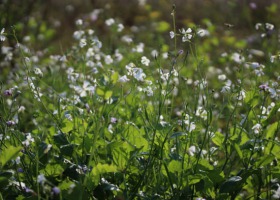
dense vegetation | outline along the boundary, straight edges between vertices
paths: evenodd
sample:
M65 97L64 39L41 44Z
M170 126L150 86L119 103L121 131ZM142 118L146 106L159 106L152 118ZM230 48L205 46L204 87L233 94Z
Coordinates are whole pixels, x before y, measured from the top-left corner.
M272 2L238 4L234 1L216 3L209 12L214 15L204 16L184 5L179 1L173 5L164 1L131 1L130 8L138 7L133 13L131 9L121 11L119 5L109 1L104 5L99 1L88 3L99 7L89 12L71 16L76 29L71 32L72 25L67 26L49 15L57 15L44 4L27 1L19 8L7 0L1 4L0 42L1 46L0 63L1 92L0 99L0 199L193 199L280 199L280 167L278 163L280 158L280 105L279 34L276 15L280 5ZM191 8L210 9L211 5L190 1ZM65 10L70 13L75 9L87 9L83 7L67 5ZM225 17L223 21L214 10L218 7ZM238 9L240 13L239 19L234 18ZM187 9L190 17L182 15Z

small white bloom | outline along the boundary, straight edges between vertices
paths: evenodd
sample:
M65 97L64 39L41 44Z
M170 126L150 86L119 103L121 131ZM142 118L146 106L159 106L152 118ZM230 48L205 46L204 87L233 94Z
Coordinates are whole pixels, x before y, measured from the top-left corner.
M75 20L77 21L75 22L77 26L79 26L83 25L83 23L82 19L77 19L79 20Z
M106 55L105 58L105 63L108 65L113 63L113 60L111 56L110 55Z
M27 147L31 144L29 143L33 143L34 141L34 137L33 139L30 133L27 133L26 140L21 143Z
M117 31L120 32L124 29L124 28L123 24L118 24L118 28Z
M115 22L116 21L112 18L108 19L105 21L105 23L108 27L109 26L113 25Z
M265 23L265 26L267 30L273 30L274 29L274 25L269 23Z
M129 80L125 74L124 76L123 76L119 78L119 82L124 83L128 82L130 79Z
M5 30L5 28L2 28L1 32L0 33L0 41L5 41L6 38L4 34Z
M144 65L149 66L150 61L147 57L143 56L141 59L141 63Z
M261 132L262 128L262 126L258 123L256 124L252 127L252 131L253 130L255 134L259 134Z
M257 23L255 26L255 29L258 30L259 30L262 25L261 23Z
M87 45L87 43L86 39L82 38L79 43L79 46L82 48Z
M196 147L194 146L190 146L192 147L189 147L188 151L190 155L190 156L194 156L194 155L196 152Z
M170 37L172 40L175 36L175 33L172 31L170 31Z
M218 75L218 80L223 81L227 79L225 78L227 78L225 74L220 74L222 75Z

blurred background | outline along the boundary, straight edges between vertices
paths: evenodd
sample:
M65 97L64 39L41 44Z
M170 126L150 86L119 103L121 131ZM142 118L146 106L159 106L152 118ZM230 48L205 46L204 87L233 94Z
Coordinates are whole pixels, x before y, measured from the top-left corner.
M106 35L106 29L104 29L104 20L110 18L119 19L127 29L135 26L139 27L148 25L150 33L168 33L172 28L172 18L170 14L172 10L172 5L176 4L176 24L178 28L194 24L198 26L202 26L210 22L216 26L216 32L220 29L230 28L234 31L236 36L242 37L255 28L255 24L268 22L274 24L277 29L280 19L280 15L279 11L280 1L276 0L172 0L75 0L2 0L0 6L0 29L4 28L8 29L12 26L16 27L17 35L20 41L24 39L33 42L33 47L38 49L42 48L53 47L53 50L60 50L61 47L66 48L71 43L72 33L76 29L75 20L82 19L102 35ZM167 25L159 30L155 27L150 26L156 21ZM7 36L9 45L12 45L12 40Z

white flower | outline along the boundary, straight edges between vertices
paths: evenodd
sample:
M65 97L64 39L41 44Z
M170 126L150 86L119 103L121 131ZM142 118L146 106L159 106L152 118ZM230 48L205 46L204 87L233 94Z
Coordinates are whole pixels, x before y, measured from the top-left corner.
M143 69L139 68L134 68L133 71L133 77L139 81L144 81L145 77L146 79L146 75L147 74L143 73Z
M44 183L46 180L45 176L43 175L45 174L40 174L39 176L38 174L37 181L39 184L44 184Z
M210 34L208 30L204 29L200 29L197 31L197 35L201 37L209 36Z
M275 199L279 199L280 197L280 187L278 184L278 188L275 192L274 190L274 193L272 197Z
M91 92L89 93L94 93L95 89L95 87L91 85L90 84L88 81L84 81L83 84L83 86L82 87L78 86L74 86L74 90L79 93L80 96L83 97L87 96L87 91Z
M116 21L112 18L108 19L105 21L105 23L108 27L109 26L113 25L115 22Z
M225 79L227 78L225 74L220 74L222 75L218 75L218 79L221 81L227 80Z
M124 83L128 82L130 79L129 80L125 74L124 76L123 76L119 78L119 82Z
M79 46L82 48L87 45L87 43L86 39L82 38L79 43Z
M26 140L21 143L27 147L31 144L30 143L34 142L34 137L33 139L30 133L27 133Z
M271 30L275 29L274 28L274 25L269 23L265 23L265 25L266 29Z
M252 131L253 130L255 134L259 134L261 132L262 128L262 126L258 123L256 124L252 127Z
M84 35L84 31L80 30L81 31L76 31L73 33L73 37L77 40L80 40L83 35Z
M172 40L175 36L175 33L172 31L170 31L170 37Z
M132 39L132 38L127 35L123 35L125 36L122 36L121 41L122 41L129 44L134 41Z
M178 31L182 32L180 33L183 34L182 41L184 42L188 41L192 38L192 34L190 33L192 33L192 29L190 28L189 27L186 31L183 27L182 29Z
M5 30L5 28L2 28L1 32L0 33L0 41L5 41L6 38L4 34Z
M123 24L118 24L118 28L117 31L120 32L124 29L124 28Z
M190 156L194 156L194 155L196 152L196 147L194 146L190 146L192 147L189 147L188 151L190 155Z
M77 19L79 20L75 20L77 21L75 22L77 26L79 26L83 25L83 23L82 19Z
M255 29L258 30L259 30L262 25L261 23L257 23L255 26Z
M150 61L147 57L143 56L141 59L141 63L144 65L149 66Z
M111 56L110 55L106 55L105 58L105 63L108 65L113 63L113 60Z

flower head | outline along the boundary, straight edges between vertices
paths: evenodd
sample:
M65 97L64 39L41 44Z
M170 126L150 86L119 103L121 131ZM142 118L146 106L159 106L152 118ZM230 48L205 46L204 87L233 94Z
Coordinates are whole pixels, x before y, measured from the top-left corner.
M2 28L1 32L0 33L0 41L5 41L6 38L4 34L5 30L5 28Z

